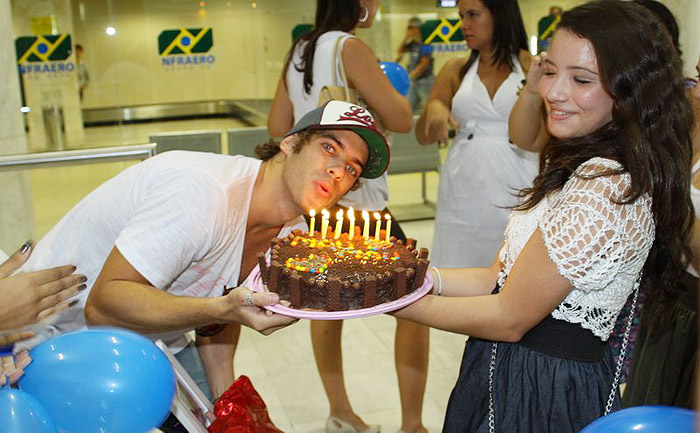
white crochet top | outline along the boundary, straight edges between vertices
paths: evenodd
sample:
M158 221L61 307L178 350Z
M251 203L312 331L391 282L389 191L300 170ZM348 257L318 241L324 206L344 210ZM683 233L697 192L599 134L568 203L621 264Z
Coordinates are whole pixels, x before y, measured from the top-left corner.
M608 169L620 169L621 165L615 161L602 158L592 158L581 165L561 189L548 195L532 209L512 212L505 233L505 243L500 255L503 267L498 284L503 285L520 252L536 229L540 228L550 258L556 265L559 273L570 281L573 287L568 296L551 314L556 319L578 324L605 341L612 331L616 318L635 286L654 239L655 231L651 196L644 194L631 204L616 204L613 200L622 196L631 183L629 173L585 179L579 175L589 175Z

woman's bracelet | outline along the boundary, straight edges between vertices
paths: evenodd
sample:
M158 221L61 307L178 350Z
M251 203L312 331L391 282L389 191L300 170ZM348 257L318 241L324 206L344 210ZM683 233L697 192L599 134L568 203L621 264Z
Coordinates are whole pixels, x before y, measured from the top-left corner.
M436 296L441 296L442 290L442 281L441 274L438 268L434 267L430 267L430 269L434 271L434 273L436 276L436 280L434 283L434 288L436 285L437 291Z

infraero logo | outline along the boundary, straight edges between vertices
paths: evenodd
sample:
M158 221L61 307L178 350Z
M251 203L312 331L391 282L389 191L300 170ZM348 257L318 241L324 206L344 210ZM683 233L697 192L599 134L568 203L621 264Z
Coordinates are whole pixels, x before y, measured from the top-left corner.
M463 42L464 38L460 30L461 20L457 19L448 19L444 18L439 20L431 20L424 22L421 26L421 33L424 44L434 46L436 51L461 51L466 49Z
M209 64L215 63L215 55L207 54L213 46L213 32L211 28L181 28L183 29L163 30L158 37L159 53L161 57L161 62L163 66L177 66Z
M21 74L64 73L74 72L75 66L73 62L63 62L71 55L71 38L69 34L60 34L58 35L26 36L17 38L15 42L16 56L19 70Z
M160 56L205 53L209 51L213 45L213 37L211 28L194 28L184 29L165 30L158 36L159 50Z
M28 62L37 62L58 61L67 59L71 53L71 38L69 34L61 34L59 35L27 36L16 38L15 43L17 62L20 64Z

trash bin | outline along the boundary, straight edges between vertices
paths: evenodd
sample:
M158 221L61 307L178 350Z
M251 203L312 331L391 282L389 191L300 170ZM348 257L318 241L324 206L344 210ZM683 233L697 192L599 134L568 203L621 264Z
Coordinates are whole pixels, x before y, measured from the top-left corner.
M42 107L42 113L47 146L47 150L65 150L65 131L63 113L62 107L58 105L48 105Z

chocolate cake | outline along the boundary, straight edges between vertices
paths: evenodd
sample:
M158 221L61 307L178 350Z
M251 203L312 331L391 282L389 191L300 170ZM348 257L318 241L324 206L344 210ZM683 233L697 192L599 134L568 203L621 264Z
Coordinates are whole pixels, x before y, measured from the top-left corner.
M258 258L262 277L269 290L278 293L281 299L290 301L292 308L338 311L366 308L398 299L422 286L429 263L427 249L423 248L416 252L416 240L408 239L406 244L392 237L386 242L383 229L380 238L355 236L351 240L345 232L337 239L321 239L318 231L313 236L297 231L282 239L276 238L271 241L271 262L269 266L262 253Z

